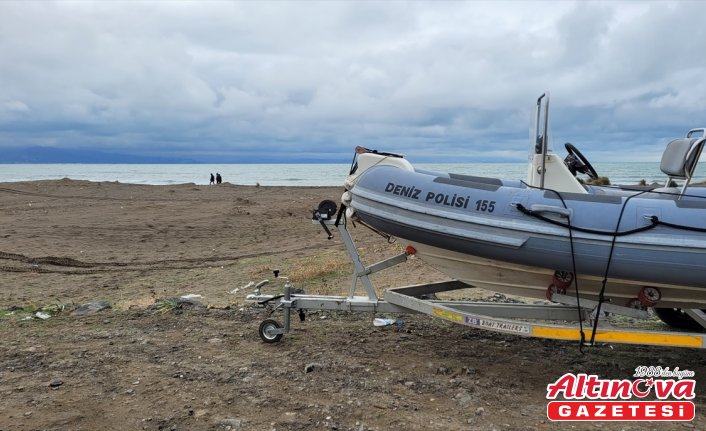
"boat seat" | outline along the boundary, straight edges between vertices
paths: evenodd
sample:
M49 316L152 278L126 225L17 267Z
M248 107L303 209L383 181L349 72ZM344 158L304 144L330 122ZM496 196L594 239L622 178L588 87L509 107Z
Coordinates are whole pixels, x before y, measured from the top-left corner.
M660 165L661 171L669 176L665 185L668 187L672 179L681 179L686 180L680 193L683 194L690 181L706 140L705 138L680 138L672 141L668 144L663 154Z

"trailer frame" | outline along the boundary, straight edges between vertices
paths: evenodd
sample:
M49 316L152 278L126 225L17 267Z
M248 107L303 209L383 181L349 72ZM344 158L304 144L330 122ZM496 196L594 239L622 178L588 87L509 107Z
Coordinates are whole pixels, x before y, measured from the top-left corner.
M599 302L581 298L580 307L575 298L567 295L555 294L551 299L562 303L539 304L505 303L434 299L436 293L475 287L455 280L445 281L384 289L383 298L379 298L369 275L406 262L415 251L407 249L402 253L368 266L365 266L346 224L320 219L314 222L322 224L332 238L325 225L335 225L354 266L351 285L347 296L315 295L303 293L292 293L292 285L286 277L275 277L284 280L284 292L278 295L263 294L260 288L270 281L266 280L257 285L255 292L245 297L249 301L254 301L263 306L272 306L274 311L282 309L284 325L273 319L266 319L260 325L258 331L262 340L267 343L278 342L291 331L291 313L296 310L304 321L304 310L323 310L357 312L411 314L424 314L478 329L527 337L563 340L573 340L587 344L585 333L590 333L597 318L599 322L593 343L631 344L699 348L706 348L706 333L661 331L613 327L606 319L608 313L620 314L640 318L648 317L647 311L610 304L602 304L600 315L596 313ZM706 313L697 309L684 311L706 328ZM361 285L364 295L356 295ZM552 324L551 321L561 321L562 324ZM570 325L562 323L568 321L577 323ZM583 323L586 329L582 330L579 322Z

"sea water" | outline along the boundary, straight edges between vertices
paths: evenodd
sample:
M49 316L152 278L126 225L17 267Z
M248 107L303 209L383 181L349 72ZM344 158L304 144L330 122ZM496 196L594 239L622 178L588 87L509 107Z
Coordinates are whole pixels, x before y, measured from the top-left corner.
M350 168L350 164L0 164L0 182L9 182L62 179L67 178L78 180L99 181L115 181L123 183L164 185L186 183L209 184L210 174L220 173L224 182L245 185L282 186L341 186ZM477 176L524 180L527 175L527 165L523 163L462 163L457 164L414 164L419 168L432 171L447 172ZM612 184L638 184L642 179L648 183L665 181L667 176L659 171L659 164L651 162L637 162L633 163L593 163L594 167L599 175L608 177ZM706 180L706 164L702 163L696 173L695 182Z

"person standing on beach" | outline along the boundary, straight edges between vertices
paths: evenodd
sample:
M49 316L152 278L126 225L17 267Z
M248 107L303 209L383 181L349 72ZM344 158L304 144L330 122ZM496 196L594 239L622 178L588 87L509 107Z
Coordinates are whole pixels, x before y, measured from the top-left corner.
M216 182L217 184L221 184L222 182L222 178L219 172L218 174L217 172L216 177Z
M213 173L211 173L210 176L210 181L209 185L214 185L215 183L215 179Z

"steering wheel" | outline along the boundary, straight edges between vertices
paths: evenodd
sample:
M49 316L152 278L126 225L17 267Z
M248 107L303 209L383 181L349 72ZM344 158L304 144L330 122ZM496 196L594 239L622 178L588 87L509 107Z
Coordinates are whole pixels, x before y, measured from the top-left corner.
M568 142L564 144L568 154L564 161L571 172L575 176L578 172L586 174L592 179L597 179L598 175L595 170L582 153L572 144Z

